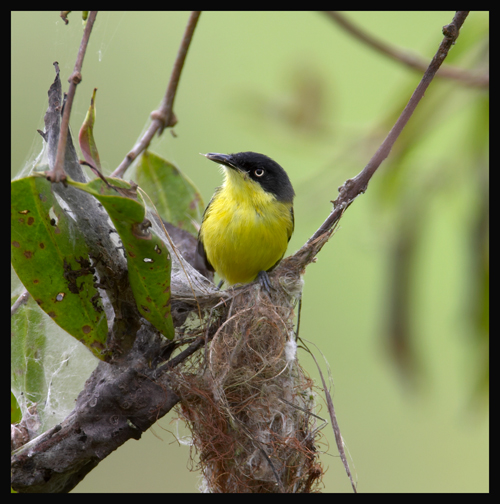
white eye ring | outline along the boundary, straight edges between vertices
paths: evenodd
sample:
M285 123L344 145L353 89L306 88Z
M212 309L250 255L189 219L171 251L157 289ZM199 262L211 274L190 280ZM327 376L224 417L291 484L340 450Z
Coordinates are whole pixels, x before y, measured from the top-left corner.
M254 171L256 172L254 172L257 177L262 177L264 175L265 171L264 169L259 168Z

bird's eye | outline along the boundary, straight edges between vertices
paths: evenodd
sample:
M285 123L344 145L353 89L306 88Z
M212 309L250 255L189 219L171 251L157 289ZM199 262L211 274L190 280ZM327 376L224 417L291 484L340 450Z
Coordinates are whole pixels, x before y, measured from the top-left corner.
M259 168L260 169L256 169L255 172L254 172L257 177L262 177L264 175L265 171L263 169Z

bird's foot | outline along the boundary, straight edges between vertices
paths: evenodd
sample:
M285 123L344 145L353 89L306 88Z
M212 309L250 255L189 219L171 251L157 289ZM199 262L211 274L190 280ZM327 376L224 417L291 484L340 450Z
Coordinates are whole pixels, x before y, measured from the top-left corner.
M267 293L269 295L271 294L271 290L275 290L275 289L271 284L269 277L266 271L260 271L257 277L261 286L262 290L263 288Z

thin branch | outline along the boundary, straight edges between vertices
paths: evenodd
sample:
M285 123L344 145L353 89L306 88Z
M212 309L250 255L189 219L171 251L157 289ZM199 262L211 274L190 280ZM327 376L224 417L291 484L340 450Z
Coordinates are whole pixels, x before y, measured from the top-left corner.
M336 11L324 11L325 14L337 23L340 27L344 29L356 38L382 54L402 63L409 67L424 72L427 67L427 63L425 59L409 52L402 50L383 41L366 32L351 22L348 18ZM437 76L439 77L456 80L465 85L474 87L489 88L489 74L487 73L480 75L472 73L468 71L447 65L444 65Z
M189 346L184 350L178 354L174 357L168 360L164 365L160 367L158 371L162 372L172 369L181 363L185 361L188 357L194 353L205 344L205 340L203 337L199 337Z
M173 106L180 77L192 38L195 29L200 15L202 11L193 11L191 14L175 61L167 91L160 107L159 111L153 112L154 118L162 121L158 134L161 135L165 127L175 126L177 120L173 111Z
M11 317L16 313L20 306L26 304L28 300L30 295L26 289L24 289L24 290L18 298L13 304L11 307Z
M63 166L65 156L70 114L74 97L76 92L76 88L82 79L81 71L85 54L94 22L98 11L91 11L89 15L80 46L74 68L73 72L68 80L70 84L65 105L61 123L59 140L56 158L53 169L47 172L47 179L53 182L60 182L66 180L66 175Z
M193 11L190 16L184 35L179 48L176 60L174 64L166 93L158 110L152 112L150 116L152 120L151 124L140 140L136 144L113 173L110 175L113 177L122 177L125 172L130 165L137 157L142 152L148 147L156 132L161 135L165 127L172 127L178 122L173 111L173 105L182 70L187 54L201 11Z
M314 361L319 372L325 394L327 405L338 450L343 464L352 486L354 493L357 493L357 485L354 481L347 459L344 448L345 444L340 431L331 395L325 381L323 374L315 356L309 349L307 349Z
M365 192L371 178L382 162L389 154L394 144L422 98L425 92L459 35L459 31L469 12L470 11L457 11L451 23L443 27L444 39L405 108L386 138L364 169L355 177L346 181L339 189L339 197L333 202L334 209L325 221L307 242L301 250L307 248L316 240L326 233L330 233L333 227L341 217L343 213L356 197Z

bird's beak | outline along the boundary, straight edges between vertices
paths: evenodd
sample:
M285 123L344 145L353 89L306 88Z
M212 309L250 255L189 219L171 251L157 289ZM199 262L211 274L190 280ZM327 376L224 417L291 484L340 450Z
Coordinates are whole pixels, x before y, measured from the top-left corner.
M238 169L238 167L234 165L232 161L232 157L233 156L224 154L216 153L208 153L203 155L208 159L234 169Z

